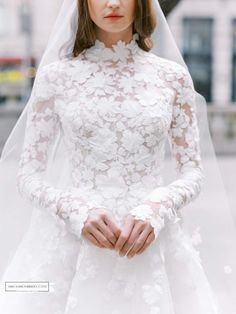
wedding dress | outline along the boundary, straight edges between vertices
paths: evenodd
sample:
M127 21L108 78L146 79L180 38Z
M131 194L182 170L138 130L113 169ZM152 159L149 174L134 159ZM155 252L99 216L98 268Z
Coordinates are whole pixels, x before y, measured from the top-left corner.
M3 281L49 281L50 287L49 292L22 293L18 292L0 292L0 312L6 314L187 314L219 314L217 302L204 271L199 254L188 235L181 228L181 209L196 198L201 191L204 178L199 147L199 139L192 81L186 69L177 63L143 50L139 47L134 36L130 43L119 41L109 49L97 38L95 45L85 50L76 58L57 61L44 66L33 95L33 101L28 113L27 128L18 177L18 192L34 206L30 227L3 277ZM91 207L102 207L108 209L121 228L126 214L131 213L138 219L149 219L154 227L156 238L143 253L132 258L122 257L114 250L99 248L83 237L81 232ZM53 186L42 177L47 166L48 154L59 131L67 149L67 157L70 163L71 185L63 190ZM164 165L166 139L169 143L180 176L168 185L163 186L162 169ZM148 196L162 205L159 209L144 202Z

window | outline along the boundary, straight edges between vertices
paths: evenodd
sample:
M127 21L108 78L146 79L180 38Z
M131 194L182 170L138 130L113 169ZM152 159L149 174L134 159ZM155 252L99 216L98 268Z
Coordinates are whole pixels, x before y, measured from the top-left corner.
M236 19L234 19L233 22L233 78L232 83L233 81L232 88L232 101L235 102L236 102Z
M204 96L207 102L212 102L212 40L213 18L194 18L183 18L183 29L184 33L183 40L183 54L185 61L189 68L190 73L193 78L194 84L197 91Z

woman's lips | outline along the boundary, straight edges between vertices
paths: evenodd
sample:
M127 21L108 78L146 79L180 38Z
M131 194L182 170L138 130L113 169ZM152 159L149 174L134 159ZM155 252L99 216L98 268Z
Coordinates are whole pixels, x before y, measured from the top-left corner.
M104 18L114 20L122 18L124 16L109 16Z
M106 15L105 18L118 17L123 17L123 16L116 13L110 13Z

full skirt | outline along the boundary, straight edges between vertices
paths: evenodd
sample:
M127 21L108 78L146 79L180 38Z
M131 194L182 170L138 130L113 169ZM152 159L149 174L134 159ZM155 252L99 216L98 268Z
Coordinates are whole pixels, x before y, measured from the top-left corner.
M28 230L6 270L2 279L2 290L0 296L0 313L9 314L135 314L190 314L219 314L218 305L203 268L200 257L190 238L183 230L179 223L168 223L159 235L143 253L130 258L120 257L118 252L104 248L99 248L83 237L79 239L57 224L52 217L40 210L34 209L29 230ZM26 292L19 291L13 292L5 291L3 283L10 281L38 282L43 281L49 282L49 291L45 292L30 291Z

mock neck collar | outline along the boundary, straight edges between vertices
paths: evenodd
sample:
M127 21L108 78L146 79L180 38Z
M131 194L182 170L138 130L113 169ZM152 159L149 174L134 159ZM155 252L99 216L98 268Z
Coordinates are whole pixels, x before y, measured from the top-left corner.
M134 33L130 42L128 43L122 40L117 41L116 43L111 46L113 47L106 47L104 43L98 39L95 40L95 44L89 48L85 50L85 57L90 60L95 61L115 61L127 62L129 58L136 54L138 51L140 49L136 40L140 37L138 33Z

